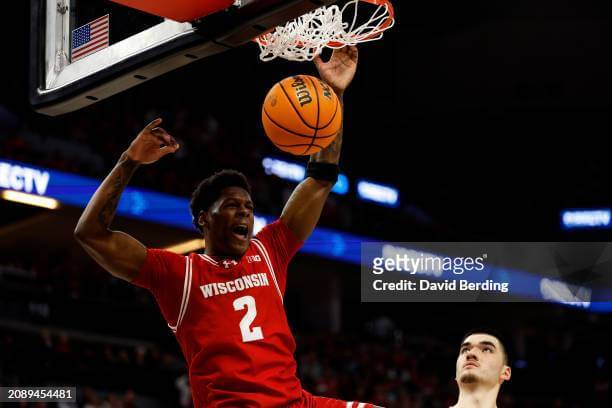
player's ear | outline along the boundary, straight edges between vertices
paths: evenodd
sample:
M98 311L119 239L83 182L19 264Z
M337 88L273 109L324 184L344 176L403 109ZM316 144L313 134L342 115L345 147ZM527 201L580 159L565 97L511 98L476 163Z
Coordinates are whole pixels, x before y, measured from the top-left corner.
M502 370L501 374L500 375L500 381L499 379L500 384L504 382L505 381L509 381L511 377L511 369L509 366L505 365Z
M208 221L207 216L208 218L208 212L201 210L198 216L198 225L203 229L208 227Z

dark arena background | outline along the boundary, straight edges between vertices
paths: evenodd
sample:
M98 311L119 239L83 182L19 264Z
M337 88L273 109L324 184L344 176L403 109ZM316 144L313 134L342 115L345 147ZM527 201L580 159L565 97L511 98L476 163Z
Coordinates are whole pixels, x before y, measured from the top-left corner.
M507 334L513 372L511 381L502 386L498 407L612 407L612 312L551 303L361 303L359 263L342 255L352 236L388 241L610 241L610 228L566 228L563 211L574 209L608 209L612 206L610 139L612 124L612 5L603 1L395 1L397 24L382 40L359 46L359 72L345 96L344 142L340 168L350 181L347 194L331 193L318 226L335 231L320 247L332 247L331 253L300 252L290 266L285 306L297 343L298 375L306 389L321 395L374 402L389 407L448 407L456 402L455 364L463 332L484 325ZM181 146L179 153L139 169L129 185L187 199L199 180L224 167L242 170L252 182L256 213L278 216L295 183L282 177L287 166L270 167L270 159L305 165L306 159L283 154L268 141L261 126L261 106L268 89L279 80L295 73L317 75L313 63L260 62L255 43L214 55L75 112L53 118L35 112L28 102L29 42L29 3L12 1L4 20L0 99L0 160L101 181L143 126L158 115ZM84 204L67 204L54 211L0 199L0 386L72 385L78 388L78 407L191 407L185 360L149 293L110 276L92 261L73 239L73 231ZM148 246L164 248L197 237L196 231L118 215L112 227L129 232ZM392 207L361 199L355 186L358 179L382 184L399 190L399 203Z

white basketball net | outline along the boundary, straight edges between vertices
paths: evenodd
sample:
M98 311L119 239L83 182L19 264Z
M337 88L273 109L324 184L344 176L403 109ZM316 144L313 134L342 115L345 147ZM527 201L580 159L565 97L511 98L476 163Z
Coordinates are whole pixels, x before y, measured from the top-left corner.
M383 25L392 17L388 5L371 6L376 8L369 20L357 27L357 17L360 0L351 0L341 9L336 5L319 8L281 26L270 33L260 36L256 40L260 48L260 60L269 61L279 57L293 61L310 61L321 52L324 47L333 48L340 48L349 45L381 39L384 31L394 25L394 19L388 26ZM347 21L352 13L352 20L350 24L343 21L343 15Z

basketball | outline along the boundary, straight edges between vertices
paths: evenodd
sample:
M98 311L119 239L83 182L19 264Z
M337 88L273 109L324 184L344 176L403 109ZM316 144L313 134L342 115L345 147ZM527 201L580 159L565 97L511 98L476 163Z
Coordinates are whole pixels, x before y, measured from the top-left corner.
M338 97L329 85L317 78L305 75L297 75L284 79L273 86L268 93L263 104L262 119L264 130L269 139L281 150L296 155L311 155L326 147L331 143L342 128L342 108Z

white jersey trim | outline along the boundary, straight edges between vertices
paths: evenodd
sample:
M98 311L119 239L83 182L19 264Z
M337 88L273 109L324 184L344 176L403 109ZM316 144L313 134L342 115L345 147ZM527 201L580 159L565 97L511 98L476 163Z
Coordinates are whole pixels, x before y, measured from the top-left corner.
M189 299L191 287L192 277L192 260L186 256L185 259L185 274L183 292L182 300L178 318L175 326L168 324L169 327L175 334L180 324L183 319L187 309L189 303Z
M281 300L281 303L284 303L282 293L280 289L276 278L276 274L273 267L269 257L266 249L262 242L255 238L252 238L252 242L256 245L263 257L269 269L279 296Z
M214 265L215 266L219 266L219 263L212 258L208 255L204 254L198 254L201 258Z

